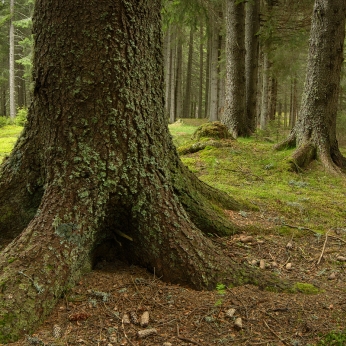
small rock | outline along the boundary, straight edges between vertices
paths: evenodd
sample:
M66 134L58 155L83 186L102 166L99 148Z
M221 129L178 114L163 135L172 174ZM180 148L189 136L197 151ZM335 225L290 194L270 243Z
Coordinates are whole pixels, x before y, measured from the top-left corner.
M346 262L346 257L342 256L338 256L337 259L337 260L342 262Z
M254 259L254 260L251 261L251 264L255 266L257 266L258 262L258 261Z
M257 243L259 244L263 244L266 242L263 240L257 240Z
M163 345L164 346L172 346L172 343L168 342L164 342Z
M333 274L332 272L328 278L330 280L335 280L336 279L336 275L333 271Z
M233 317L236 311L236 309L232 308L230 309L225 312L226 316L231 318L232 317Z
M236 329L242 329L243 327L242 323L242 319L240 317L236 319L234 323L234 325Z
M265 266L265 262L262 258L262 260L260 260L260 264L259 265L260 269L265 269L266 265Z
M293 245L291 242L289 242L286 244L286 248L288 249L292 249Z
M124 324L130 324L131 322L130 323L130 318L128 314L126 312L123 316L122 321Z
M273 261L272 263L271 261L271 265L273 268L277 268L278 266L277 262Z
M241 235L239 239L240 242L245 243L249 243L254 241L254 238L251 236Z
M287 263L286 265L286 269L289 270L293 269L292 268L292 263Z
M147 311L145 311L142 315L140 319L140 324L143 328L144 327L148 326L149 322L149 312Z

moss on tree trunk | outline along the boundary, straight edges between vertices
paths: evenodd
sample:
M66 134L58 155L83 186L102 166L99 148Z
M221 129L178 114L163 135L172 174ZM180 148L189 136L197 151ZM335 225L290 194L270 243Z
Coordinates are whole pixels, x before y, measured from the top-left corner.
M47 315L61 296L92 264L93 254L98 245L116 238L121 245L114 249L116 255L153 270L166 281L183 283L199 289L213 289L217 282L236 285L250 283L277 288L288 287L274 276L231 260L202 233L230 234L235 229L222 215L221 209L239 209L240 205L226 194L213 189L200 181L181 164L172 142L164 113L162 60L160 22L160 1L110 0L36 0L34 17L35 47L34 66L34 96L24 133L1 172L0 211L6 210L5 193L17 183L18 190L9 205L8 213L18 213L22 221L11 224L6 217L1 229L16 236L25 224L25 229L0 254L0 342L8 342L32 331ZM13 208L17 202L22 206L18 209ZM20 185L20 177L26 177Z

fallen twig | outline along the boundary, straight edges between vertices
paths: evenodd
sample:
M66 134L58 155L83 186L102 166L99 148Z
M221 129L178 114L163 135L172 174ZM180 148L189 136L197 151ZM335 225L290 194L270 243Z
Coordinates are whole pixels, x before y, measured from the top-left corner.
M330 229L326 234L325 239L321 253L319 258L317 262L317 264L318 266L323 256L325 249L328 237L328 233L329 235Z
M275 336L283 343L286 345L291 345L289 344L282 338L271 328L269 326L266 322L265 320L264 323L271 333Z
M128 337L125 330L124 324L124 320L122 318L122 327L124 335L127 341L133 346L135 346Z
M177 338L183 341L194 344L200 346L201 346L201 344L194 341L190 339L183 337L180 336L179 331L179 326L177 323Z

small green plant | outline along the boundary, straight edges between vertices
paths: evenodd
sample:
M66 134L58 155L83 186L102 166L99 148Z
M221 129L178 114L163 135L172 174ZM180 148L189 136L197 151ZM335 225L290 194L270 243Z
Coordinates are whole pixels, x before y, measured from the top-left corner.
M15 120L15 125L20 126L24 126L27 119L27 117L28 109L24 107L20 107L22 108L18 108Z
M223 301L223 297L226 293L226 291L227 287L223 284L222 283L218 283L216 287L217 293L219 297L220 298L216 300L215 305L216 306L221 306Z
M344 331L340 332L332 331L324 336L322 340L321 339L317 345L318 346L341 346L346 345L346 332Z
M296 283L295 284L293 290L292 289L293 293L313 294L317 294L321 292L321 290L314 286L314 285L306 283L302 283L298 282Z

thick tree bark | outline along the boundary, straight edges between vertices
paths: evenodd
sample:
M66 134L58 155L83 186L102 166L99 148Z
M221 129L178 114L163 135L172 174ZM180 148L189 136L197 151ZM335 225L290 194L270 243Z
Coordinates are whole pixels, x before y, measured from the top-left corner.
M224 114L221 121L228 127L230 132L234 138L241 136L248 136L250 132L246 117L245 98L246 87L245 80L245 2L238 3L234 0L228 0L226 3L226 71L225 102L225 107Z
M217 282L236 285L248 283L279 288L288 287L272 275L233 261L222 253L202 232L224 234L232 232L232 226L223 216L223 208L240 209L240 205L227 195L216 190L199 181L180 161L168 131L168 121L164 111L163 79L159 0L139 2L135 0L74 0L37 0L34 17L35 47L34 70L35 89L27 125L11 155L2 167L0 186L1 231L7 230L13 237L18 235L0 254L0 342L8 342L30 332L50 311L60 297L92 264L94 251L102 243L113 244L113 254L153 270L166 281L179 282L200 289L213 289Z
M345 33L346 0L315 0L310 37L310 44L306 78L298 121L286 141L277 145L275 148L279 149L297 144L297 149L290 160L291 168L295 169L304 167L315 158L319 158L329 172L340 173L346 166L346 160L340 153L336 136L336 120L341 69L343 58L343 48Z

